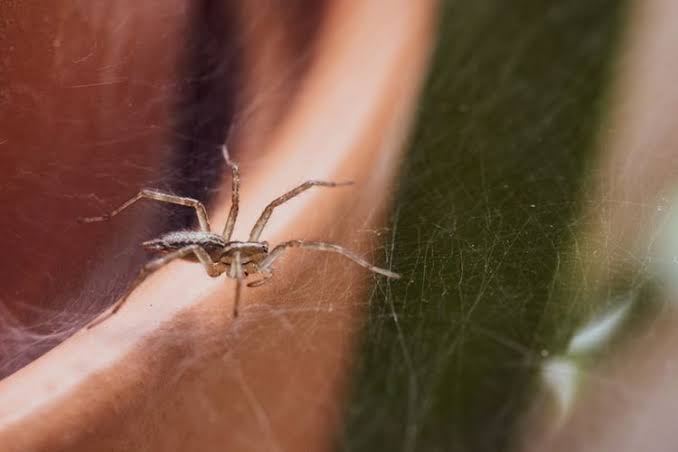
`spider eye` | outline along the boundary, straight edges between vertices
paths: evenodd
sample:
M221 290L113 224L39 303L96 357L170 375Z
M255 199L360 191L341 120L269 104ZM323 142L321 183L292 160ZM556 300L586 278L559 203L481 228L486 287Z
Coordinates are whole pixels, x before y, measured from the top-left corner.
M266 252L267 253L269 249L269 243L266 241L262 241L261 244L263 248L264 252Z

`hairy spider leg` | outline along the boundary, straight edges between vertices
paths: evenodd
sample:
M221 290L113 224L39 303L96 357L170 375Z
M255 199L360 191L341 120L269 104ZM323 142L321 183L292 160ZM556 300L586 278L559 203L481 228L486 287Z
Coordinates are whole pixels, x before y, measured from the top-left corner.
M334 187L352 185L353 181L345 182L332 182L313 180L309 180L270 202L263 211L259 218L250 232L249 241L254 242L259 241L262 232L275 208L295 197L314 186Z
M172 261L178 259L194 254L203 266L209 276L214 277L218 276L222 273L218 267L218 264L213 261L208 253L200 245L191 245L170 253L154 260L144 265L133 282L113 306L112 310L107 314L105 314L91 322L86 329L90 329L118 312L134 289L140 285L150 274Z
M227 165L231 168L232 176L232 190L231 197L232 201L227 220L222 234L225 241L230 241L236 222L239 210L239 199L240 179L239 166L230 159L229 153L225 143L222 147L223 156Z
M146 199L194 208L198 219L201 231L210 232L210 228L209 221L206 210L203 204L197 200L191 198L181 197L164 193L149 189L143 189L136 195L111 212L107 214L100 216L81 218L78 221L85 223L104 221L108 220L133 204L142 199Z
M372 265L368 262L350 251L338 245L330 243L313 241L291 240L277 245L263 261L259 265L259 270L264 273L271 271L271 267L275 260L279 258L286 249L296 247L301 248L338 253L350 259L359 265L371 271L385 276L389 278L400 279L401 275L382 268L377 267Z

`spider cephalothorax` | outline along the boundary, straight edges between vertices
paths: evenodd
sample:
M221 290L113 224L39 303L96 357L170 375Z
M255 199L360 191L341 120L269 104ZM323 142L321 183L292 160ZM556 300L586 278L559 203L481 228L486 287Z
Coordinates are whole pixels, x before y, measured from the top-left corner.
M291 240L280 244L269 251L268 242L258 240L272 213L274 208L314 186L334 187L352 184L349 182L340 183L310 180L302 184L272 201L264 210L252 229L248 241L232 241L231 238L239 210L239 195L240 179L238 166L230 160L226 146L222 146L222 150L227 165L232 169L232 203L223 233L221 235L211 232L208 217L203 204L194 199L181 197L147 189L141 190L138 194L110 213L102 216L80 219L86 223L107 220L141 199L148 199L195 208L200 227L200 231L174 231L142 244L147 251L162 253L162 256L146 264L141 270L137 278L127 291L115 304L109 315L118 311L131 291L150 273L173 260L182 259L197 261L202 264L209 276L215 277L225 273L229 277L237 280L236 293L234 305L234 318L238 315L241 286L241 281L251 274L262 274L261 279L249 283L248 287L255 287L263 284L272 277L272 264L288 248L299 247L341 254L373 272L392 278L399 278L399 275L388 270L376 267L350 251L336 244L296 240ZM96 323L106 318L99 319Z

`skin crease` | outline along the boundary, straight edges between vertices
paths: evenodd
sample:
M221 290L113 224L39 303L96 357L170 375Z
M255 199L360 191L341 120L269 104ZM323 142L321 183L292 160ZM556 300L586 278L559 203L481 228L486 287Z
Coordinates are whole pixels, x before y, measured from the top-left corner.
M243 310L236 324L231 319L234 283L223 278L210 279L197 264L177 261L158 271L134 292L121 312L89 331L81 331L39 359L0 382L0 449L5 450L138 450L328 450L340 419L351 355L368 289L376 280L370 272L335 255L296 250L278 260L270 284L243 292ZM72 282L87 270L91 256L121 253L114 245L121 229L131 235L148 230L158 210L141 206L106 223L72 226L72 219L86 213L96 215L133 195L132 191L164 171L162 150L167 134L171 105L166 96L148 91L169 85L176 60L164 50L168 42L180 39L188 4L181 2L157 2L154 9L123 1L105 11L91 9L89 3L59 2L11 10L21 25L3 31L3 38L14 43L17 54L28 54L30 43L43 51L45 58L5 60L11 71L8 86L26 85L41 97L20 113L3 115L1 122L2 170L8 189L2 191L4 205L13 205L22 233L39 237L28 251L18 243L7 243L23 268L31 262L26 252L47 248L54 257L40 260L34 273ZM271 82L261 74L278 72L295 58L295 43L278 39L245 53L264 66L248 65L245 73L259 74L249 78L243 109L250 112L229 141L242 171L241 207L233 238L243 240L266 202L307 179L354 180L354 187L315 188L276 211L261 238L275 244L288 239L314 239L339 243L375 263L379 237L392 197L403 146L431 48L436 2L369 2L329 1L308 67L291 83L295 91L267 90ZM49 286L31 285L31 275L13 268L3 283L31 303L41 303ZM222 229L229 208L229 177L225 172L221 191L208 208L214 231ZM280 27L272 15L258 18L257 28ZM27 105L19 89L12 88L9 105ZM254 99L273 108L248 109ZM7 216L0 228L17 233ZM127 64L113 67L105 63L122 57ZM34 23L44 17L55 19L43 28ZM53 71L40 71L45 60L53 62ZM45 193L61 193L49 206ZM143 31L164 40L137 38ZM25 29L41 30L28 40ZM57 240L44 231L61 230ZM22 121L32 123L31 132L20 126ZM46 182L33 189L37 175ZM65 286L63 299L76 290ZM27 221L27 216L44 218L43 222Z

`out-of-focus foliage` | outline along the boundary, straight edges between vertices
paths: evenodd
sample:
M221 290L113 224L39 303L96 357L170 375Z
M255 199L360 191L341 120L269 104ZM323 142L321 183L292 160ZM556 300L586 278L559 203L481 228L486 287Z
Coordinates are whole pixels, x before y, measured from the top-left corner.
M531 395L543 350L563 348L577 321L559 316L568 309L552 309L553 302L568 303L554 294L562 292L564 262L573 260L569 245L576 229L584 182L606 106L605 101L626 8L625 2L606 0L581 1L543 0L446 1L442 6L439 42L425 90L392 224L392 243L386 243L386 253L405 278L395 283L383 283L371 301L340 449L354 451L495 451L509 449Z

